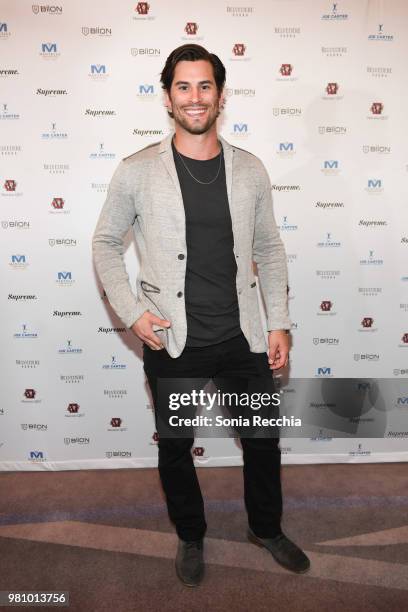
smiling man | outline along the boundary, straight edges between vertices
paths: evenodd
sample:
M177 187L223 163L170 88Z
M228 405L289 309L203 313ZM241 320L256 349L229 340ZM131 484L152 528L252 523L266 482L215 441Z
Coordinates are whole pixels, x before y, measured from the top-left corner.
M253 155L226 142L217 132L217 119L224 106L225 69L219 58L197 44L178 47L168 57L161 76L167 110L174 120L175 131L161 142L150 146L123 160L114 174L93 240L96 267L110 303L118 315L143 343L144 368L152 393L157 417L158 380L166 378L195 378L230 379L262 376L273 387L272 371L286 366L288 360L290 323L287 308L287 275L285 251L274 220L270 181L262 162ZM283 567L298 573L306 572L310 565L308 558L281 530L282 498L281 493L279 440L272 437L241 437L244 467L244 493L249 525L248 538L254 543L266 548ZM160 475L170 516L179 537L176 565L177 575L186 586L197 586L204 576L203 539L206 529L203 501L191 453L194 437L160 437L158 445ZM123 258L125 236L132 225L141 256L136 295L132 292ZM263 329L253 262L257 264L259 282L265 303L267 328Z

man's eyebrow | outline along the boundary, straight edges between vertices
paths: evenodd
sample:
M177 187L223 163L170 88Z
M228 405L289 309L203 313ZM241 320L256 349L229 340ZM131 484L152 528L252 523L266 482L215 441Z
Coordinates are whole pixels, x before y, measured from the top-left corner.
M187 81L178 81L174 84L177 86L178 85L187 85L191 84ZM202 80L204 81L199 81L198 85L207 84L212 84L212 81L210 80Z

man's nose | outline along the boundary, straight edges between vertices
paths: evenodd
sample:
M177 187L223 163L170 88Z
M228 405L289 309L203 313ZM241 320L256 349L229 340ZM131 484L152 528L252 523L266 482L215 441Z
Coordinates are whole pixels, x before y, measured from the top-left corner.
M192 87L191 90L191 102L194 103L198 103L200 100L200 91L199 87Z

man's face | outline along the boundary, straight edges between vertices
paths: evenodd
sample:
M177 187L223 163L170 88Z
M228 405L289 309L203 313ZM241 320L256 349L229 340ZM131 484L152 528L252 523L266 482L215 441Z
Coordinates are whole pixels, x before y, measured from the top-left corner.
M220 111L220 106L223 102L223 96L219 94L215 82L211 63L204 60L178 62L175 68L174 76L170 91L165 93L166 105L173 114L176 124L191 134L202 134L206 132L213 126Z

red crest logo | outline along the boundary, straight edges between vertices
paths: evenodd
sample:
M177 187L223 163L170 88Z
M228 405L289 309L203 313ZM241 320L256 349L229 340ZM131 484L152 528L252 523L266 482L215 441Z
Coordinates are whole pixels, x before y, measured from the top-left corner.
M152 436L152 438L154 442L158 442L159 440L159 435L157 431L155 431Z
M282 64L280 70L281 75L284 76L290 76L292 72L293 68L294 67L290 64Z
M404 344L408 344L408 333L404 333L402 337L402 341Z
M28 399L34 399L36 394L36 391L33 389L26 389L24 393L24 396Z
M122 419L118 417L113 417L115 418L112 418L110 423L112 427L120 427L122 422Z
M233 49L233 54L236 56L244 56L246 50L246 46L242 43L235 43Z
M138 2L138 3L135 9L139 15L147 15L149 11L150 7L150 5L146 2Z
M336 83L328 83L326 89L327 94L329 95L333 95L337 94L338 90L338 84Z
M79 404L75 403L70 403L67 409L69 413L77 413L79 410Z
M376 115L378 115L382 113L384 107L382 103L378 102L376 102L372 104L371 108L371 112Z
M6 191L14 191L16 190L16 186L17 184L15 180L7 179L4 184L4 189L5 187Z
M187 23L184 29L187 35L196 35L196 34L198 30L198 24L195 22L187 22Z
M52 202L52 205L54 209L61 209L64 207L64 203L65 203L64 199L59 197L55 197Z
M204 447L195 447L193 450L193 455L197 457L202 457L204 454Z
M332 307L332 302L328 300L325 300L321 302L320 309L323 311L330 311Z
M361 323L361 324L364 328L368 328L372 327L374 320L372 317L364 317Z

